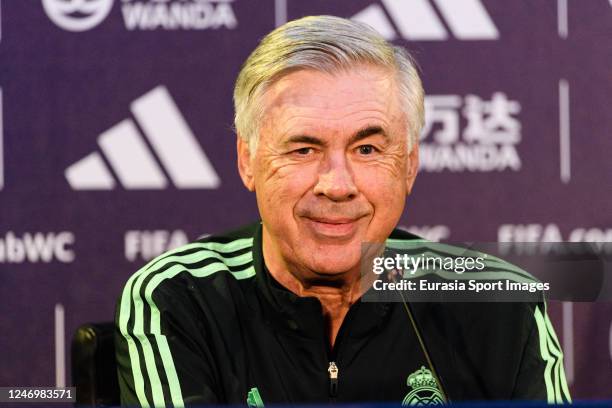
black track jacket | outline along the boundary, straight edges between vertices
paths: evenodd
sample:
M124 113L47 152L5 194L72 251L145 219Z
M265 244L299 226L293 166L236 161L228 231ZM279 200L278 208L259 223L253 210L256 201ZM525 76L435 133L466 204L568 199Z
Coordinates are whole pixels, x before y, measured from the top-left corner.
M263 264L261 241L261 223L231 233L205 238L164 254L150 262L129 279L118 303L116 317L116 348L122 404L130 406L176 406L213 403L234 403L255 406L272 403L313 403L371 401L385 401L409 404L448 400L515 399L534 399L556 402L570 401L563 368L562 353L543 303L414 303L410 305L432 364L428 363L403 304L356 302L350 309L340 329L333 349L329 348L320 302L315 297L297 297L274 280ZM396 229L390 238L412 240L418 237ZM434 379L436 371L441 385Z

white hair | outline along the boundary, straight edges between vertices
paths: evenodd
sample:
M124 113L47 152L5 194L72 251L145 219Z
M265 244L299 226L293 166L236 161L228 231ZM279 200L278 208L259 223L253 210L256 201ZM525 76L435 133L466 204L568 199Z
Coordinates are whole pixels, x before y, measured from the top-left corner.
M360 64L369 64L392 70L396 75L402 107L405 114L408 126L407 144L409 151L418 142L419 134L424 124L424 92L415 61L405 49L388 43L382 36L366 24L332 16L311 16L291 21L279 27L264 37L258 46L250 55L242 66L234 88L235 128L237 134L247 142L251 151L255 151L258 141L261 122L263 117L262 96L273 83L288 73L303 69L309 69L329 73L350 69Z

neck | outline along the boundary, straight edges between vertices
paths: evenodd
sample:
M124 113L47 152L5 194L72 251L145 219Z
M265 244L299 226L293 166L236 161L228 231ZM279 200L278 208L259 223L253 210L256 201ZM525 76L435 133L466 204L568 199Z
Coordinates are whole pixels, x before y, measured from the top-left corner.
M264 226L262 236L262 248L264 261L271 275L283 286L298 296L303 297L309 296L316 297L321 303L329 341L333 347L338 331L350 307L358 300L362 293L360 283L359 266L348 271L341 271L335 274L323 274L288 261L283 257L278 247L269 235Z

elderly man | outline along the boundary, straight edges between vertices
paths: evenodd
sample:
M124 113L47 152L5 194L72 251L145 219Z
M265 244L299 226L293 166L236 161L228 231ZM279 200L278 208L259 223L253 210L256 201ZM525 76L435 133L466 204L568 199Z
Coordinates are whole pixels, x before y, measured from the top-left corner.
M132 276L126 285L117 308L117 355L122 402L127 405L157 406L214 403L239 403L262 407L264 403L299 403L369 401L393 401L407 404L469 399L542 399L550 402L570 400L562 365L562 353L542 304L444 304L422 303L405 308L406 304L361 301L363 292L360 282L361 245L365 242L384 242L388 239L411 241L418 237L395 229L413 185L418 168L418 135L423 124L423 89L414 63L405 51L389 44L366 25L324 15L292 21L270 33L247 59L238 77L234 93L239 173L246 187L255 193L262 221L236 231L203 239L158 257Z

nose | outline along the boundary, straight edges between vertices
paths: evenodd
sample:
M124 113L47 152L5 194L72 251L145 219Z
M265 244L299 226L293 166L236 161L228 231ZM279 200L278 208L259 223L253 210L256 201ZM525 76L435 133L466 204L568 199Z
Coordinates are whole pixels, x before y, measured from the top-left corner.
M318 196L324 196L334 201L346 201L355 198L358 192L351 169L344 152L338 152L329 155L322 163L317 183L314 189L314 194Z

